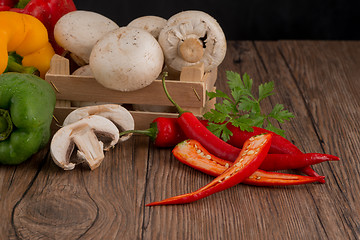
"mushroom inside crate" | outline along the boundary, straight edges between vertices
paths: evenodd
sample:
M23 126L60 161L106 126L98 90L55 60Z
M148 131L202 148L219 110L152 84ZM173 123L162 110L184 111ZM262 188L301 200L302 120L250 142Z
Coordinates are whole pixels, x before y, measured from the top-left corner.
M160 33L160 32L166 24L167 20L161 17L157 16L143 16L133 20L127 25L128 27L139 28L147 31L157 40Z
M66 50L70 52L71 58L80 66L88 64L91 52L93 47L98 40L107 33L120 27L112 20L100 14L94 12L81 10L77 10L66 14L59 19L54 28L54 36L57 43Z
M158 41L163 51L165 58L165 69L174 75L181 76L184 72L184 68L192 66L201 66L206 73L213 70L219 66L225 57L227 47L225 36L221 27L215 19L207 13L200 11L195 11L191 10L178 13L169 18L159 34ZM133 104L134 110L145 110L156 111L173 112L175 108L169 107L138 105Z
M181 71L183 67L190 66L201 63L205 64L203 69L207 72L217 67L223 60L225 56L227 47L226 43L226 39L221 27L215 19L205 12L199 11L183 11L169 18L166 25L160 33L158 40L163 50L165 58L165 62L168 67L177 71Z
M105 35L96 43L91 52L89 64L96 80L105 87L110 89L127 92L128 91L134 91L145 87L151 84L161 73L163 66L164 59L162 50L156 39L148 32L140 28L122 27Z

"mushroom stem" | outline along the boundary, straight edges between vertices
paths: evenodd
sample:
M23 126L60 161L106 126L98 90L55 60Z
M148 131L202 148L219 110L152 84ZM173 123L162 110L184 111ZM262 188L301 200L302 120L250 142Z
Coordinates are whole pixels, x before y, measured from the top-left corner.
M199 61L200 61L204 54L204 50L202 41L196 38L189 38L187 39L186 39L180 44L179 49L179 54L182 58L184 60L191 63L195 63Z
M85 161L89 166L91 170L97 168L101 163L104 158L103 145L102 141L98 141L97 137L90 127L88 125L84 124L73 130L72 134L72 138L75 144L78 148L77 156Z

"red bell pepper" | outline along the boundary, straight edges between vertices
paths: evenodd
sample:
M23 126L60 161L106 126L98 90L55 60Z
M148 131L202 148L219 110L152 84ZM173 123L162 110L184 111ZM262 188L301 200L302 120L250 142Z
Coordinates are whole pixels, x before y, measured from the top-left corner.
M73 0L19 0L15 7L7 10L19 12L31 15L35 17L41 21L45 26L47 28L49 37L49 41L52 45L56 53L60 55L64 54L64 49L59 46L56 42L54 36L54 27L57 22L64 14L77 10Z
M14 5L19 1L13 0L0 0L0 7L8 7L9 9L14 7Z
M233 162L227 161L219 158L213 155L206 150L199 142L195 140L190 139L182 142L176 145L172 152L176 159L185 164L193 168L212 176L216 177L226 171L226 169L233 165ZM261 186L281 186L296 185L316 182L322 179L324 177L313 177L291 174L275 172L269 172L258 169L252 175L245 179L244 179L242 183L250 185ZM263 166L265 159L262 164Z
M243 148L241 152L236 160L233 165L229 167L226 171L205 186L191 193L181 195L173 197L157 202L153 202L145 206L163 205L174 204L181 204L190 203L201 199L213 194L227 189L243 181L255 172L265 158L266 154L267 154L271 144L271 138L272 134L263 134L251 138L245 143Z

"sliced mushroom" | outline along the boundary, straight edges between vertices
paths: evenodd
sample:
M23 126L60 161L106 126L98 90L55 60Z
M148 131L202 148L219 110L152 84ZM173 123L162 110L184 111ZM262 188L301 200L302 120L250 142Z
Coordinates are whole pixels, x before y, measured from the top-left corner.
M143 29L147 31L157 40L160 33L160 32L166 24L167 20L161 17L155 16L142 16L131 21L127 26L130 27L139 28Z
M215 19L206 13L201 11L186 11L176 14L168 19L167 23L160 33L158 40L164 52L166 65L175 70L181 71L183 67L197 64L203 61L205 71L208 71L218 66L223 60L225 56L227 47L226 43L226 39L221 27Z
M70 170L74 169L75 165L79 163L84 162L89 165L90 169L93 170L99 166L104 158L104 150L107 150L114 146L119 140L119 132L116 126L109 120L103 117L94 115L82 119L78 121L63 127L56 132L53 137L51 142L50 149L51 155L53 160L57 165L65 170ZM72 153L76 147L78 150L75 159Z
M125 108L120 105L116 104L104 104L102 105L87 106L85 107L79 108L71 112L65 119L63 123L64 126L71 124L89 116L96 115L104 117L110 120L116 125L120 132L131 130L134 130L135 125L134 120L130 112ZM125 141L129 139L132 135L132 133L121 136L120 141Z

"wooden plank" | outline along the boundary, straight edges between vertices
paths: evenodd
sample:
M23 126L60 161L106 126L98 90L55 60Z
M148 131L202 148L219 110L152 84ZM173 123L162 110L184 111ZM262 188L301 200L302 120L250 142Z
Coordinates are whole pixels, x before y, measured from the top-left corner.
M19 230L12 224L14 220L13 211L24 198L24 196L29 189L33 186L33 182L37 177L38 172L41 171L43 165L45 161L46 157L48 153L48 149L44 148L25 162L19 165L14 166L10 166L0 165L0 206L1 216L0 235L0 239L17 239L19 236Z
M312 193L317 205L317 214L321 221L327 238L334 239L358 239L360 235L360 204L357 200L360 192L359 164L358 157L360 153L360 142L358 137L360 101L359 90L360 84L358 80L360 61L360 42L352 42L328 41L324 42L304 41L283 41L280 45L281 52L292 70L293 75L306 103L307 108L310 113L313 126L319 138L322 150L339 156L342 161L332 164L322 164L321 169L328 178L328 183L317 191Z
M14 208L13 217L13 224L17 237L21 239L37 239L41 238L52 239L75 239L79 238L92 239L120 239L140 238L140 229L143 212L143 198L147 164L148 138L142 137L133 137L129 141L116 145L115 148L105 153L105 158L100 167L92 171L86 166L77 165L73 171L65 171L56 166L49 157L32 185Z
M129 92L121 92L105 88L91 77L83 76L77 76L74 78L64 75L57 75L53 77L49 74L47 80L52 82L58 90L56 96L58 100L87 101L117 103L143 104L171 106L171 102L167 98L162 88L161 80L156 80L151 84L145 88ZM173 99L181 106L188 106L203 107L205 103L204 102L205 94L204 83L200 82L191 82L167 81L167 88Z
M191 82L191 81L196 82L198 82L203 81L204 73L204 63L200 63L195 65L184 67L183 68L180 74L180 81Z

